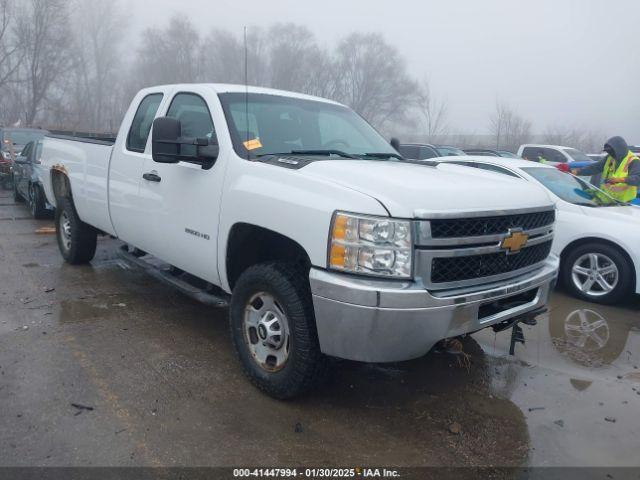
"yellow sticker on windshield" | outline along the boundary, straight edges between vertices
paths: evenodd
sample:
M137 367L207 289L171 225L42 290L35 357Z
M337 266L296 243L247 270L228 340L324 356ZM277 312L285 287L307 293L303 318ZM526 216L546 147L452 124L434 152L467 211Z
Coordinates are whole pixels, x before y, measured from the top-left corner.
M262 147L262 145L259 139L258 138L254 138L254 139L243 142L243 144L247 150L252 150L257 149Z

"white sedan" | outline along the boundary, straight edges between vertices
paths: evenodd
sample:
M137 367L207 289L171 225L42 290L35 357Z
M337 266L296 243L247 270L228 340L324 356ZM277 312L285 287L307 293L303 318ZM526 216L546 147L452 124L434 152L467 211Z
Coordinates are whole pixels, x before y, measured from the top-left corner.
M560 280L571 293L580 298L590 301L609 304L617 302L632 292L640 294L640 208L618 202L594 186L575 176L560 171L554 167L524 160L493 157L466 156L458 157L438 158L439 168L453 169L458 167L450 164L460 165L499 173L542 185L557 206L557 217L555 237L552 249L561 259Z

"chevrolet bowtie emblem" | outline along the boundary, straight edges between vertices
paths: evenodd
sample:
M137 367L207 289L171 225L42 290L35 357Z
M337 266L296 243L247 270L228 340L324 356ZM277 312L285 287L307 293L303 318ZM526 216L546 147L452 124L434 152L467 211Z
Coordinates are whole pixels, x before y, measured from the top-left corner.
M529 236L521 231L517 230L514 231L510 230L508 235L503 239L500 245L501 248L507 251L508 254L517 253L526 245L528 240Z

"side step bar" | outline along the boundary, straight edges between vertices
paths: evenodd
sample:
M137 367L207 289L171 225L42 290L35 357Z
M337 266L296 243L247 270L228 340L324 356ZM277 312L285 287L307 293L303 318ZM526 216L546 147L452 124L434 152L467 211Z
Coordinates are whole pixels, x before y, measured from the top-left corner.
M183 278L183 275L176 275L170 272L175 271L168 265L155 265L145 260L139 256L140 251L129 252L127 245L123 245L118 252L121 259L131 265L136 266L160 281L177 289L184 294L204 304L215 307L229 307L230 296L220 289L214 292L209 289L199 287Z

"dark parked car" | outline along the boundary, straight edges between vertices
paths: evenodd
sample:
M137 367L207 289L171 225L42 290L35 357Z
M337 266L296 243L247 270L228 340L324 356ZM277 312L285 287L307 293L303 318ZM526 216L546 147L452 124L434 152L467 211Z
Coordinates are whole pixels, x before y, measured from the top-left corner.
M401 155L405 158L410 159L421 160L425 160L441 156L435 146L430 144L401 144L398 150Z
M497 150L485 149L474 148L472 149L465 149L463 150L467 155L484 156L500 157L500 155Z
M456 147L451 146L447 145L434 145L437 151L441 157L452 156L465 156L466 154L464 151Z
M42 188L42 169L40 161L40 157L42 152L42 138L40 140L29 142L24 148L19 156L15 159L13 167L13 177L14 199L16 202L26 201L34 218L39 219L47 218L52 216L53 208L47 201Z
M28 128L0 127L0 181L5 189L11 188L13 162L18 155L29 142L40 139L48 132L44 130Z
M520 157L516 154L509 151L502 150L498 150L497 152L499 155L500 156L506 158L514 158L519 159L522 157Z
M511 152L502 150L497 150L477 148L472 148L470 149L464 149L464 151L467 155L484 156L500 157L509 158L521 158Z

